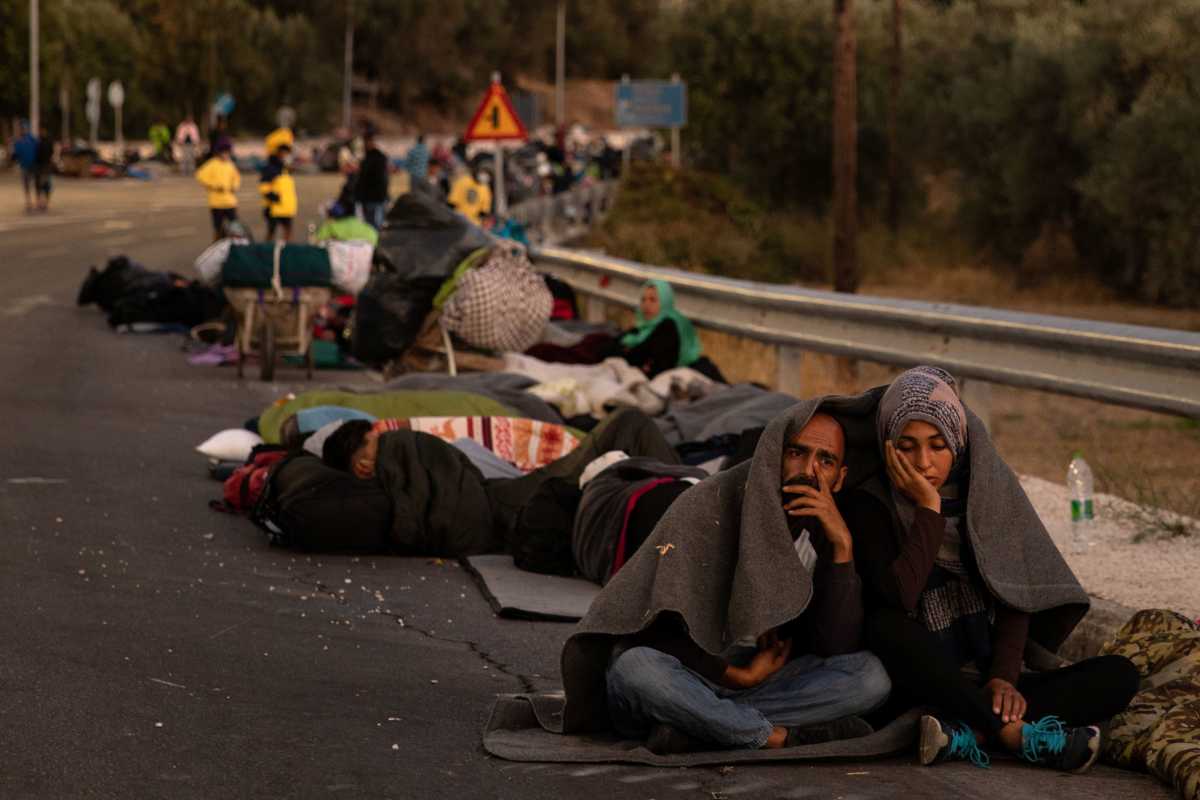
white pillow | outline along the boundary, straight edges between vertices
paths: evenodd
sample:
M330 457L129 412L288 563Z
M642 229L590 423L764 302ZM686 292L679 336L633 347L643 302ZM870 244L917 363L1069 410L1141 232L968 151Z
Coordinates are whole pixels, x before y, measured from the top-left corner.
M244 429L227 429L216 434L198 446L196 450L204 455L221 460L244 462L248 459L253 448L263 443L263 439L258 435Z

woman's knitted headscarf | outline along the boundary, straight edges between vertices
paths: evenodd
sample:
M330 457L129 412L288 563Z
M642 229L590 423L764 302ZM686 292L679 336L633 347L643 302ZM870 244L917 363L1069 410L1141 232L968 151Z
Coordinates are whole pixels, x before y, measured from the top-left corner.
M886 441L897 442L907 422L917 420L927 422L938 430L953 453L955 467L960 464L967 448L967 425L966 412L959 397L955 379L943 369L932 366L918 366L903 373L893 381L879 402L877 421L880 449Z

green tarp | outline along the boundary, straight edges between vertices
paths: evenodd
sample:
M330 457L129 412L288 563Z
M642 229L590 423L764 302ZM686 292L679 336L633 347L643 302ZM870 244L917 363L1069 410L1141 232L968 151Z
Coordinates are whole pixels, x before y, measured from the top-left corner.
M274 243L257 243L246 245L232 245L222 269L222 284L227 287L265 288L271 286L274 272ZM282 285L286 287L301 287L306 286L327 287L332 285L332 275L327 251L323 248L310 245L289 244L284 246L280 256L280 273Z
M281 439L281 427L285 420L302 409L320 406L340 406L361 410L381 419L423 416L491 416L520 417L520 413L496 401L481 395L454 391L403 391L372 393L361 393L333 390L315 390L306 392L269 406L259 417L259 435L268 443L279 443Z

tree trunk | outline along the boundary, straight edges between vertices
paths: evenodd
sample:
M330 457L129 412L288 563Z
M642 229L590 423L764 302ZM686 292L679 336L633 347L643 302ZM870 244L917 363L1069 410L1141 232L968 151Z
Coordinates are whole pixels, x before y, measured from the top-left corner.
M892 41L890 71L890 84L888 110L888 177L887 224L893 235L898 231L900 211L900 186L899 167L900 157L898 135L898 113L903 75L902 22L902 0L892 0Z
M834 290L842 292L855 292L860 282L856 247L857 223L856 166L857 129L856 124L856 47L854 20L854 0L834 0L835 34L833 93L834 99L833 122L833 209L834 213L833 274Z

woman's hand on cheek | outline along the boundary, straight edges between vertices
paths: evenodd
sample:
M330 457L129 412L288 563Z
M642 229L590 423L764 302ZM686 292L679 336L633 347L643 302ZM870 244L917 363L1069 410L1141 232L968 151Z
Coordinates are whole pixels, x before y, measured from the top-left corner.
M941 500L940 495L930 482L915 469L896 449L892 442L885 442L885 463L888 475L893 485L917 505L940 514Z

